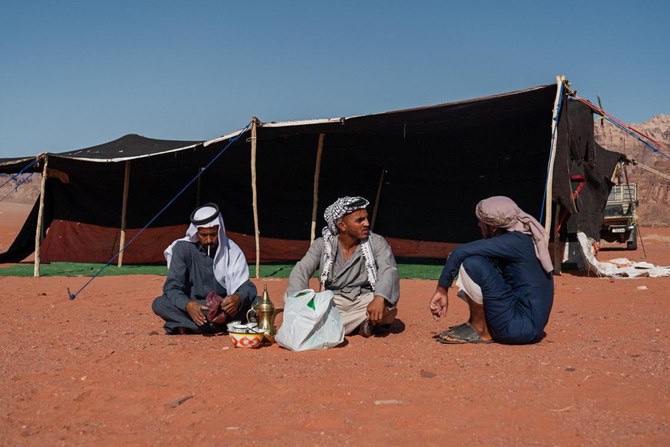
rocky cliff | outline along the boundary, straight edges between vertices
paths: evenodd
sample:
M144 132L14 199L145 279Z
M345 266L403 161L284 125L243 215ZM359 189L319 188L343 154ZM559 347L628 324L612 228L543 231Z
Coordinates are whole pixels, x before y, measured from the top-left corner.
M11 180L9 175L4 174L0 174L0 185L4 185L0 189L0 200L3 201L15 203L34 203L39 194L41 176L40 174L26 175L21 175L15 180Z
M624 132L606 120L602 125L599 118L594 125L596 139L600 145L610 150L623 153L629 158L660 172L662 176L644 169L640 166L630 165L626 167L629 183L638 183L638 197L640 205L638 212L641 225L648 226L670 226L670 177L670 126L670 115L659 115L641 124L632 124L633 127L661 143L660 149L663 153L656 153L640 141ZM621 181L626 182L622 174Z

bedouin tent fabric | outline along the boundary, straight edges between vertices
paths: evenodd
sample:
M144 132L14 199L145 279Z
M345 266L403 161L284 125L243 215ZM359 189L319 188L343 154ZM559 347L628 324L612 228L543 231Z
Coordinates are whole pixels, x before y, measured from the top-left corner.
M533 216L541 218L550 156L553 108L559 86L552 84L484 98L369 115L283 123L265 122L258 127L256 163L261 262L300 259L310 242L314 179L319 134L325 134L318 186L317 238L324 224L323 209L342 195L361 195L371 200L370 215L376 210L374 231L388 238L397 257L444 259L455 245L480 237L474 214L476 202L491 195L508 195ZM124 253L124 263L164 263L162 251L174 239L183 236L191 211L199 204L214 202L219 204L229 235L241 246L248 260L255 259L254 227L250 161L250 131L245 129L210 141L162 141L132 135L98 146L49 156L49 172L45 195L46 237L42 246L42 261L106 262L118 251L125 163L131 164L127 216L128 240L154 216L234 137L240 136ZM568 212L563 227L568 232L582 231L597 240L612 171L623 155L605 150L594 142L592 112L583 104L564 96L558 124L552 199ZM0 172L14 172L24 166L15 160L0 160ZM579 174L587 181L573 199ZM20 256L0 255L0 262L16 262ZM39 173L42 161L32 168Z

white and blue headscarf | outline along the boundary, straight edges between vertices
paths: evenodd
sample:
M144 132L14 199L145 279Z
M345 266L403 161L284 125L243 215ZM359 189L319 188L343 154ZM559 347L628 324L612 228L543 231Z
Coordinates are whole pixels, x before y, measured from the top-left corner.
M217 282L223 286L228 294L232 294L249 279L249 272L245 257L238 245L227 237L223 220L217 204L209 203L196 209L191 216L191 223L184 237L173 242L164 252L168 268L171 262L173 247L178 241L186 241L192 243L198 242L197 234L198 228L210 228L218 225L218 246L213 261L213 272Z

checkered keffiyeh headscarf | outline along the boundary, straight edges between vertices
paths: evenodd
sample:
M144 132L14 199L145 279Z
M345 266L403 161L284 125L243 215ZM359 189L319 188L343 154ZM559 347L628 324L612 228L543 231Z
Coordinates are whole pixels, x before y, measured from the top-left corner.
M364 209L369 205L369 201L362 197L354 197L346 196L339 199L325 209L324 216L327 226L323 228L322 233L324 240L324 263L320 278L322 287L325 291L325 283L332 269L334 261L334 246L333 248L334 237L339 234L337 225L344 216L360 209ZM377 277L377 271L370 243L369 238L361 243L361 248L365 262L366 269L368 274L368 281L374 291Z

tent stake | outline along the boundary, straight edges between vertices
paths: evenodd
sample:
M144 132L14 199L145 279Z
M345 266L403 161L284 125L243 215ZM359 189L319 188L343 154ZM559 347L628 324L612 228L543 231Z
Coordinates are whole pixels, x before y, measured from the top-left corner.
M251 161L252 201L255 235L256 257L256 268L255 277L259 279L260 263L260 251L259 228L259 224L257 204L257 193L256 170L257 140L257 126L258 120L255 116L251 118L252 123L251 132Z
M126 235L127 206L129 187L129 178L130 174L131 164L130 160L125 161L124 183L123 190L122 204L121 225L120 232L119 253L117 267L121 269L123 262L123 256L124 254L123 249L125 245Z
M317 153L315 168L314 180L313 187L313 204L311 224L310 241L310 245L315 239L316 225L317 213L318 199L318 195L320 175L322 155L325 135L324 133L320 133L319 135Z
M37 222L37 226L35 238L35 246L34 269L34 277L40 277L40 263L41 247L43 226L44 210L45 197L46 181L48 173L48 155L44 153L44 163L40 188L40 199Z
M379 182L375 199L375 204L374 206L370 224L370 231L374 230L377 215L383 184L385 173L385 168L382 169Z

